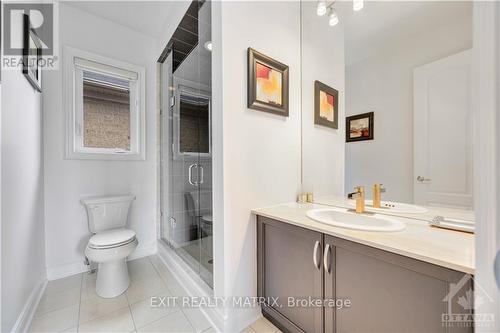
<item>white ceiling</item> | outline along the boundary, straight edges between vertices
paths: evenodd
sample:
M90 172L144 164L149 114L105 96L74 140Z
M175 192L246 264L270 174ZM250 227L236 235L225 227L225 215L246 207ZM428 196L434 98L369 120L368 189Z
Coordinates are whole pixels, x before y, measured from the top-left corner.
M377 52L377 48L382 47L388 42L416 34L420 31L432 29L440 25L448 23L452 20L459 20L472 19L472 3L467 1L365 1L364 9L356 13L352 9L352 2L341 2L336 5L339 13L339 17L345 29L345 36L346 64L354 63Z
M183 1L171 1L165 0L163 1L69 1L65 3L83 10L95 15L102 17L147 35L158 37L166 23L179 6L184 8Z
M417 33L423 29L431 29L450 20L461 20L472 15L472 6L470 1L365 1L364 9L356 13L352 9L352 1L338 1L335 5L339 14L340 24L344 26L345 36L346 64L353 63L376 53L378 48L392 40ZM125 26L153 37L158 37L164 30L165 25L171 20L178 15L179 10L186 11L189 0L129 1L117 0L111 1L67 1L70 5ZM325 20L325 28L329 29L327 18L315 18Z

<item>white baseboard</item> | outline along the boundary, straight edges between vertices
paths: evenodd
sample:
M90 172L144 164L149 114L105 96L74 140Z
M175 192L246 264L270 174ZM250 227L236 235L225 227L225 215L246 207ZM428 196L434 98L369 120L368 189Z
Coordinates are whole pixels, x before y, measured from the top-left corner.
M172 250L159 240L158 245L158 256L170 270L177 281L186 291L191 296L196 296L209 297L213 296L213 292L196 274L192 272L188 265ZM212 326L218 332L240 332L256 320L262 316L260 308L239 309L236 311L231 311L231 315L226 315L226 309L208 307L199 309L205 316Z
M11 333L22 333L27 332L30 327L37 308L41 298L45 290L48 281L45 279L40 283L34 287L23 308L16 322L11 330Z
M81 262L74 263L53 267L47 267L47 280L51 281L59 279L73 275L85 272L89 270L88 266L83 263L83 256ZM156 254L157 250L157 242L152 242L142 246L138 246L134 252L126 260L132 260Z
M83 262L83 257L81 262L75 263L53 267L47 267L47 280L51 281L74 275L88 271L90 269Z

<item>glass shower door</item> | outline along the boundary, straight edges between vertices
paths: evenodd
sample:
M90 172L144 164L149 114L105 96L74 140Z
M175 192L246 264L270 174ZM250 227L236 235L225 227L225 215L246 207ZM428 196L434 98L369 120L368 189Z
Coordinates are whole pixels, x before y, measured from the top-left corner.
M198 13L198 43L180 63L175 60L175 43L162 65L161 168L162 179L161 184L162 238L209 286L213 286L212 233L212 167L211 144L211 52L206 46L210 39L210 1L202 3Z
M206 169L206 160L210 153L210 95L194 86L193 82L187 82L174 74L174 84L176 84L175 95L177 106L174 105L172 138L173 144L172 164L175 175L172 176L172 187L171 204L175 222L174 238L179 255L201 276L203 271L201 266L205 260L202 256L202 243L203 235L202 222L207 209L207 194L204 190L205 177L209 175Z

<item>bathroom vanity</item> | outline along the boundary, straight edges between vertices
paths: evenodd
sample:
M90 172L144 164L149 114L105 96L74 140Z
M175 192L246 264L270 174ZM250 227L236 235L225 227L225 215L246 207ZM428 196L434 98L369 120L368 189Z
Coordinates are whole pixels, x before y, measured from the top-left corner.
M467 291L472 288L471 276L474 272L474 236L470 234L433 228L421 221L401 218L406 227L402 232L368 232L335 227L314 221L306 216L307 211L325 207L312 204L287 204L252 211L257 217L257 247L258 295L270 299L262 308L263 315L285 332L472 332L472 328L462 321L472 320L472 310L464 302L467 298ZM460 323L447 321L448 318L456 318L462 315ZM308 300L325 300L313 305ZM466 298L459 302L461 296Z

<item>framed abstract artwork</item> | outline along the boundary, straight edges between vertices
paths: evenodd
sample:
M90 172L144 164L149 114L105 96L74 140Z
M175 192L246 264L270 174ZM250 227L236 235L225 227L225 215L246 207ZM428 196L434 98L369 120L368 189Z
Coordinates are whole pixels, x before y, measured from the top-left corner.
M248 98L247 107L251 109L262 111L284 116L289 116L289 104L288 100L289 92L289 67L269 57L248 47L248 81L247 94Z
M29 16L23 13L23 68L22 70L24 75L30 83L37 91L41 92L41 69L39 65L42 53L42 46L40 41L34 30L32 29Z
M315 81L314 86L314 123L318 125L329 127L334 129L338 129L338 91L324 84L319 81Z
M374 140L374 115L373 111L368 113L360 114L346 117L346 142L370 140Z

